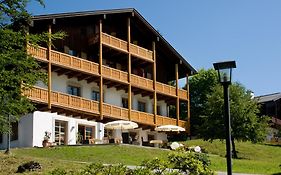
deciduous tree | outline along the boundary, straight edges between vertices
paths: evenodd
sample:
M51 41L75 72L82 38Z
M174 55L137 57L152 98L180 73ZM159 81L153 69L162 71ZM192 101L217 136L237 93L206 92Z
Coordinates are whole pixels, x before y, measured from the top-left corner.
M193 76L189 79L190 96L190 100L191 120L191 134L196 136L199 132L200 128L200 126L203 122L201 117L206 116L205 110L207 101L207 96L212 93L213 89L213 87L217 84L217 74L215 70L211 69L208 70L200 69L197 74Z
M233 153L233 157L237 159L237 152L235 146L235 140L240 141L251 141L255 143L265 140L266 131L268 123L268 117L263 116L261 117L258 116L259 111L259 107L256 100L252 96L251 91L246 89L245 87L238 83L233 83L230 87L230 104L231 126L232 137L231 137ZM216 85L213 89L211 94L207 95L207 100L205 108L206 115L204 118L200 133L205 140L221 139L225 139L224 108L224 102L223 91L222 86Z
M27 43L35 46L39 42L44 42L48 44L53 44L47 39L49 38L56 39L64 37L64 33L60 32L50 35L46 33L38 34L28 34L28 30L31 19L31 15L27 12L26 7L28 0L2 0L0 3L0 133L6 133L10 131L9 124L8 115L13 116L11 122L17 121L20 116L29 112L34 109L32 104L23 93L26 90L32 87L38 80L45 81L46 75L36 60L27 53ZM41 4L43 5L43 0L36 0Z

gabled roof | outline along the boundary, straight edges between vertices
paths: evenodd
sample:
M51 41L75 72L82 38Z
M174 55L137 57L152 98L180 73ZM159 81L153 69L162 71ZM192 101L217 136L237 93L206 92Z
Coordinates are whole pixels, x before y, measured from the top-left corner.
M281 92L277 93L276 93L264 95L255 97L258 101L258 103L263 103L272 101L276 101L280 99L281 99Z
M162 40L168 47L180 60L184 65L190 69L191 73L191 75L193 75L197 73L196 69L191 66L177 51L173 48L157 30L146 20L145 19L136 9L132 8L127 8L123 9L119 9L103 10L89 11L77 12L63 13L55 14L39 15L35 16L32 18L34 21L39 20L46 20L62 18L77 17L99 15L113 14L124 13L132 13L137 17L148 27L151 32L153 32L156 37L159 37L159 40Z

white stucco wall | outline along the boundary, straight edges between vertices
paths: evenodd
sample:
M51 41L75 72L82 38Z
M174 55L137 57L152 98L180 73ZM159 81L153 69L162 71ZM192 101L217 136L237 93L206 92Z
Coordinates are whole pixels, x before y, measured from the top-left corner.
M32 146L41 147L42 147L42 142L44 138L45 134L45 131L50 132L51 132L51 136L50 140L54 141L53 126L52 119L55 114L54 113L50 113L46 112L35 111L33 114L33 142Z
M99 131L97 126L97 122L93 121L88 121L84 119L80 119L59 115L55 114L57 113L52 113L36 111L33 115L33 144L32 146L42 147L42 143L45 133L45 131L51 132L51 136L50 141L53 142L55 141L55 124L56 120L66 122L66 127L67 125L66 132L66 143L69 145L75 145L76 143L76 137L78 130L78 125L94 126L95 128L95 138L99 138L102 137L101 134L98 135L97 133L101 133Z
M126 91L122 90L117 91L116 88L106 88L106 86L103 87L105 87L104 90L104 102L107 103L117 106L122 107L122 97L128 98L127 97L129 96L124 92Z
M19 140L19 147L32 147L33 139L33 114L28 114L26 115L21 117L19 121L18 128L19 128L18 132Z

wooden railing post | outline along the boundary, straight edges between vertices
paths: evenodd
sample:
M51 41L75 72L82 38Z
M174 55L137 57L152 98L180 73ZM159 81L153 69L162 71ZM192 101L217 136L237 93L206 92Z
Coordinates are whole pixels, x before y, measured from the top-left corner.
M132 100L131 83L131 55L130 48L131 38L130 21L130 17L128 17L127 25L128 29L128 35L127 33L128 37L128 46L127 44L128 50L128 67L127 65L128 69L128 119L131 120L131 116Z
M179 125L179 117L180 109L179 111L180 106L179 97L179 91L178 76L178 64L175 64L175 71L176 85L176 98L177 96L176 101L176 111L177 125Z
M48 25L48 46L47 51L48 67L48 110L51 110L51 84L52 86L51 81L51 44L52 46L51 35L52 31L51 30L51 25L52 24Z
M156 50L155 43L153 40L152 44L153 56L153 90L154 90L153 94L154 98L153 97L154 101L154 105L153 108L154 106L153 112L154 110L154 124L157 125L157 99L156 84Z
M102 20L100 20L99 23L99 36L100 34L99 39L100 39L99 44L99 65L100 81L99 88L100 98L99 103L100 107L99 105L100 111L100 118L102 121L103 117L103 85L102 68L102 64L103 66L102 59Z

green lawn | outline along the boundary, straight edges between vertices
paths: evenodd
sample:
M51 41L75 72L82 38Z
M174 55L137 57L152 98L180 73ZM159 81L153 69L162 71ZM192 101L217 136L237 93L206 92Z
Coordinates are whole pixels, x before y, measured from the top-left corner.
M151 149L146 148L146 149L139 147L134 146L116 145L99 145L97 146L74 146L66 147L68 146L61 147L57 147L45 149L41 148L33 149L17 149L13 150L13 153L20 156L21 155L25 156L38 157L52 159L66 160L70 161L89 162L99 162L107 164L116 164L120 163L128 165L139 165L142 161L147 159L151 159L155 157L164 158L169 151L167 150L162 150L153 148Z
M281 165L281 146L268 145L262 144L253 144L249 142L239 142L235 144L239 153L238 154L239 159L233 160L233 172L237 172L263 174L272 174L281 172L281 167L278 166ZM225 146L225 142L223 142L216 140L211 143L206 141L198 140L192 140L185 142L189 145L199 145L206 149L209 153L212 165L211 166L212 169L218 171L226 171Z
M118 145L98 145L96 146L70 146L50 148L45 149L41 148L12 149L12 156L7 156L0 152L0 174L14 174L18 166L23 163L32 160L38 161L42 164L43 168L42 172L28 173L29 174L43 174L59 167L70 169L78 169L84 166L88 163L95 162L110 164L122 163L128 165L139 165L143 160L150 159L157 157L165 159L170 151L166 150L143 148L134 146ZM233 161L233 171L236 172L264 174L271 174L281 172L281 168L278 167L281 163L281 147L261 144L252 144L247 142L245 143L237 143L237 149L239 152L240 159ZM199 145L206 149L209 153L212 165L211 168L216 171L226 171L225 148L225 144L219 141L215 141L212 143L199 140L192 140L186 142L187 145L192 146Z
M16 149L12 149L12 155L8 156L4 154L0 150L0 175L5 174L9 175L15 173L19 165L32 160L37 161L42 165L43 169L39 174L43 174L52 170L59 167L64 168L68 170L82 168L85 164L94 162L98 162L106 164L115 164L122 163L128 165L138 165L144 160L155 158L155 157L164 158L168 155L169 150L162 150L154 148L143 148L134 146L116 145L98 145L96 146L66 146L50 148L32 148ZM33 174L37 174L39 172L34 172Z

